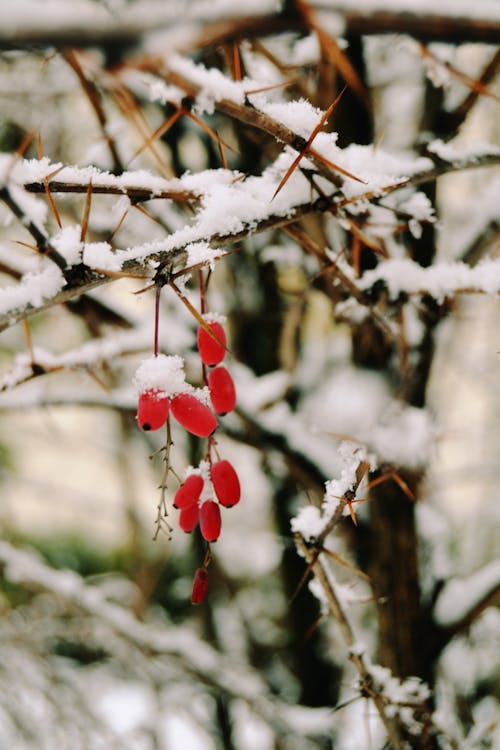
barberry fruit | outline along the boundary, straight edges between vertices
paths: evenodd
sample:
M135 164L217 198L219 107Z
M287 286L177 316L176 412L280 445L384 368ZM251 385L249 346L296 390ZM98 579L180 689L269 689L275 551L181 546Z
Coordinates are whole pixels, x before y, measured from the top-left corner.
M171 400L171 410L174 417L187 431L199 437L207 437L214 432L217 426L217 421L214 415L209 408L193 395L189 393L180 393Z
M181 509L189 507L198 501L204 484L202 477L196 474L190 474L176 492L173 502L174 507Z
M184 508L180 511L179 520L179 525L182 530L187 533L191 532L195 529L198 524L199 518L199 508L196 502L195 504L189 506Z
M203 567L201 567L196 570L194 577L191 598L191 604L198 604L202 603L206 595L208 589L209 579L207 570Z
M199 510L199 516L200 530L203 537L207 542L215 542L220 535L221 527L221 517L219 504L211 500L206 500L201 506Z
M233 410L236 404L236 391L232 377L227 369L223 366L219 366L210 371L208 375L208 386L213 407L216 413L222 415L227 413Z
M211 468L211 478L216 495L220 503L226 507L231 507L239 502L241 494L240 482L237 474L234 468L230 462L225 459L213 464Z
M216 322L207 323L208 328L213 332L215 339L210 335L207 330L201 326L198 328L197 337L198 350L203 363L210 366L215 365L221 362L225 355L226 349L226 339L223 327L220 323Z
M137 415L138 426L145 431L150 431L159 429L164 425L168 417L169 409L169 400L163 391L155 389L148 389L140 394L138 402Z

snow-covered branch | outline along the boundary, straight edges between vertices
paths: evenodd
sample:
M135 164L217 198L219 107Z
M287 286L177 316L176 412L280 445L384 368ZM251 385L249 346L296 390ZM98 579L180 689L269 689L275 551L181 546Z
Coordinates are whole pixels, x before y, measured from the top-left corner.
M465 631L482 612L489 606L494 606L500 603L500 560L495 560L464 579L453 578L446 583L440 592L434 607L434 616L439 626L445 630L449 637Z
M191 631L167 626L163 624L139 622L128 609L107 600L98 587L89 585L77 574L68 570L59 571L52 568L33 552L16 548L6 542L0 542L0 559L5 577L13 583L52 593L64 602L94 617L131 645L152 658L166 656L180 661L184 668L202 682L235 699L243 700L267 723L285 735L299 732L304 736L313 736L332 729L332 719L328 710L302 708L299 715L300 729L292 709L270 694L259 674L246 664L237 664L232 660L226 659Z

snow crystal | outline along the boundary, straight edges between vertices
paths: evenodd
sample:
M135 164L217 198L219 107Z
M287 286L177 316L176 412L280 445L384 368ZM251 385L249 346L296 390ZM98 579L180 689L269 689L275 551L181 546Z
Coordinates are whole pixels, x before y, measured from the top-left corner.
M191 391L191 387L185 382L184 361L180 356L174 355L161 355L155 356L153 355L143 360L136 371L133 382L137 395L147 390L161 390L170 396L182 392Z
M323 111L313 106L306 99L300 99L295 101L279 103L267 101L264 95L256 95L252 100L261 111L285 125L291 130L305 138L309 138L310 134L318 124L323 114ZM334 144L337 134L329 134Z
M186 77L201 89L196 98L196 109L198 113L213 114L215 102L226 99L242 105L245 99L245 88L256 88L260 85L255 82L241 81L233 81L217 69L208 69L202 64L198 65L188 59L175 54L167 62L172 71Z
M320 535L324 527L324 520L318 507L311 505L307 505L299 510L296 516L291 519L291 528L294 533L300 533L306 541L316 538Z
M85 243L83 251L83 262L92 269L102 269L108 271L115 272L120 271L122 267L121 256L119 253L115 253L108 242L103 241L101 242Z
M184 248L187 252L187 260L186 264L188 267L203 263L207 263L213 271L214 259L218 254L207 242L203 242L190 243Z
M58 234L51 239L51 244L66 260L69 266L79 263L81 259L82 245L80 238L81 229L80 225L75 225L62 228Z

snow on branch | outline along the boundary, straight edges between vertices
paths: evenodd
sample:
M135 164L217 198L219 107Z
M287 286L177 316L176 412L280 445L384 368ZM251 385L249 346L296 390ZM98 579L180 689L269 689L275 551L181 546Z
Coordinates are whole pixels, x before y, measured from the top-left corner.
M376 159L370 147L352 146L343 151L345 165L359 172L367 185L363 186L348 178L344 180L344 195L335 193L328 199L310 200L310 184L301 172L295 172L283 190L271 201L276 188L293 158L292 154L283 153L262 175L235 181L235 174L222 169L184 177L174 183L185 188L180 191L185 196L185 190L202 193L199 208L192 222L162 240L122 250L113 250L108 243L88 243L83 253L83 265L73 270L68 284L68 272L60 276L55 288L46 280L47 273L52 277L55 272L43 269L37 274L23 278L20 283L0 290L0 331L24 318L55 304L59 304L112 280L105 272L145 272L151 276L172 259L180 257L188 244L205 241L214 250L268 229L288 225L311 213L326 212L339 215L356 204L376 199L399 188L430 181L447 172L500 162L500 154L496 152L471 156L467 159L434 167L426 159L402 160L380 153ZM91 175L84 169L68 168L68 184L83 187L86 177L96 181L103 191L108 184L111 193L143 190L145 195L149 191L156 197L156 191L166 191L165 197L172 197L170 190L175 188L145 173L129 173L130 185L125 177L115 177L91 167ZM17 185L19 179L29 186L42 182L50 169L48 160L20 162L8 177ZM332 141L329 146L336 150L335 159L339 150Z
M333 718L329 709L324 710L301 707L297 712L270 694L259 673L246 664L239 664L222 656L192 631L156 624L140 622L125 608L109 601L98 587L89 585L75 572L67 570L56 570L50 567L35 552L16 548L4 541L0 543L0 559L5 577L11 582L54 594L67 604L76 607L100 621L132 646L153 657L166 656L180 660L186 670L195 675L204 683L233 698L243 700L270 725L285 734L299 733L303 736L312 736L333 730Z
M480 292L490 294L498 294L500 290L500 259L484 259L473 268L463 262L447 263L437 263L431 267L424 268L410 259L395 259L386 261L373 270L367 271L357 283L360 289L369 289L380 280L384 282L392 299L396 299L400 293L405 292L409 294L428 294L441 301L447 296L452 296L461 292Z
M485 608L500 603L500 560L495 560L469 576L461 579L455 578L449 580L441 591L434 606L434 616L439 626L445 629L453 635L466 629Z
M170 0L166 3L141 0L131 3L119 1L119 6L87 0L72 0L71 4L62 0L51 0L41 3L36 0L20 0L3 9L0 30L0 45L6 47L13 45L73 45L77 46L138 43L141 36L163 29L174 29L180 25L201 24L228 19L265 16L276 12L279 8L279 0L252 0L250 9L247 4L238 6L228 0L218 0L211 2L204 0L193 0L187 4L182 0Z
M472 4L467 0L447 0L438 4L431 0L358 0L314 0L311 4L316 9L338 15L340 20L344 25L344 34L406 33L425 41L439 40L457 43L463 41L478 41L498 43L500 36L500 10L496 0L480 0Z

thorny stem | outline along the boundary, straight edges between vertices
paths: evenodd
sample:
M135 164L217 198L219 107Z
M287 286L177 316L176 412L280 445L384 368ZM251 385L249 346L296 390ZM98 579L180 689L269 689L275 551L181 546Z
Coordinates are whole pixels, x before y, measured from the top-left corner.
M344 641L349 651L349 658L357 670L360 678L361 689L371 697L386 731L393 750L403 750L403 746L398 728L394 720L389 718L386 709L386 702L381 694L373 689L373 679L363 656L355 648L356 639L350 622L336 594L321 560L315 555L315 551L310 549L301 534L297 533L295 539L298 551L305 558L322 588L328 604L329 611L339 626Z
M43 255L56 264L64 274L67 268L67 261L48 241L44 234L40 230L33 221L31 221L19 205L14 199L8 187L5 186L0 189L0 198L32 236L36 244L39 253Z

